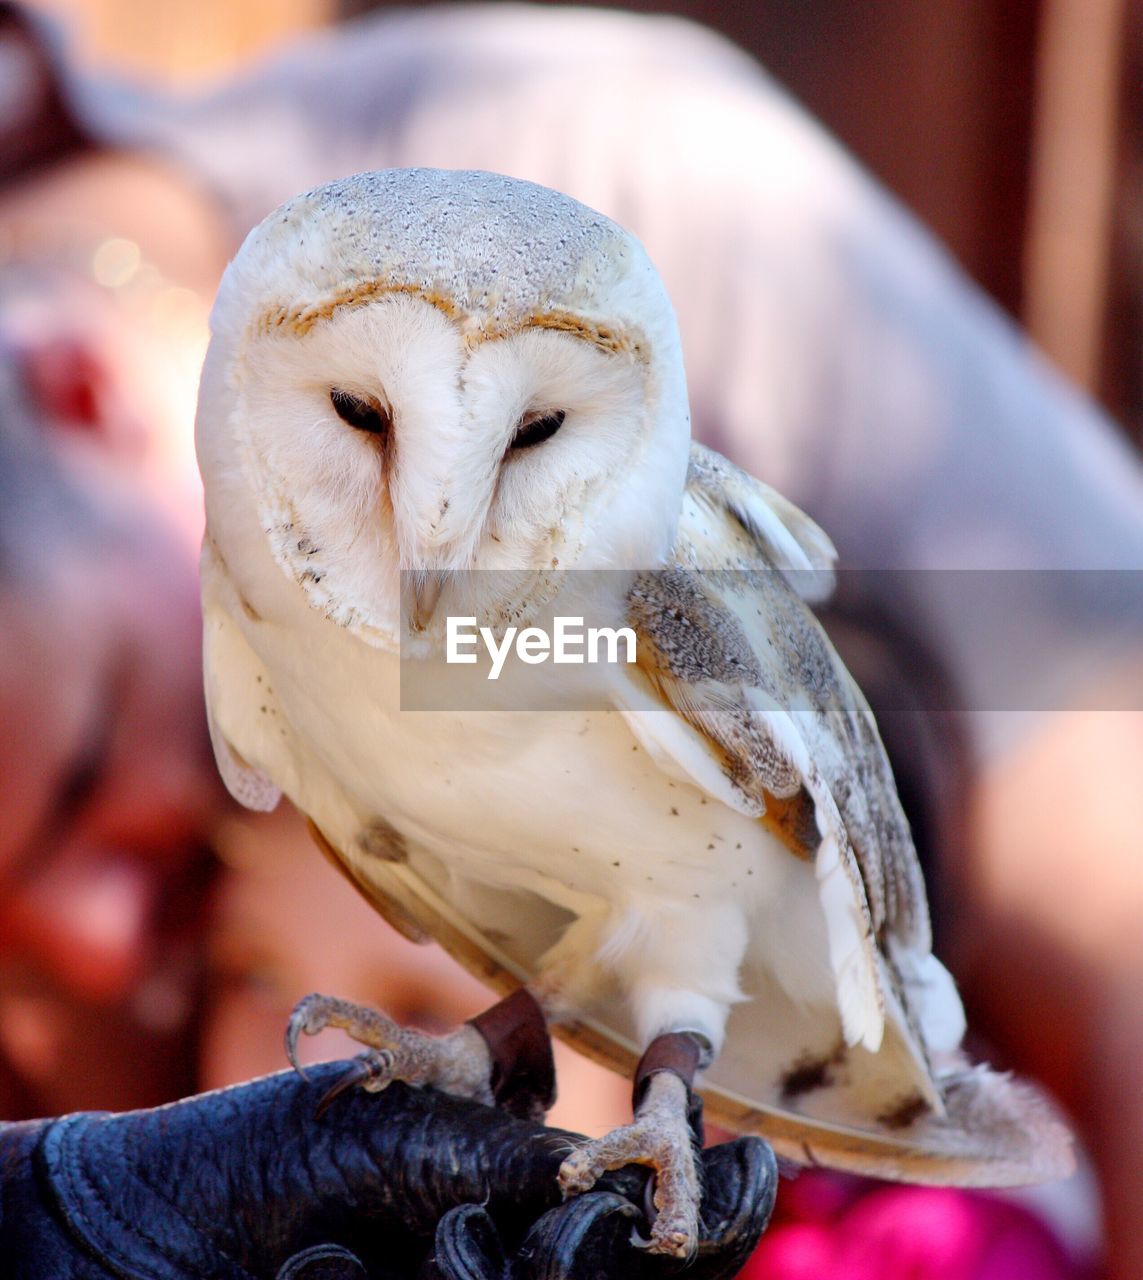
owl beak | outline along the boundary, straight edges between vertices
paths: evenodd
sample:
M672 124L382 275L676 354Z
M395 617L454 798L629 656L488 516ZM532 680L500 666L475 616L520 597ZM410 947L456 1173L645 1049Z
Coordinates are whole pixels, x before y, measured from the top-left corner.
M445 581L445 573L424 572L417 574L411 589L411 606L409 616L411 629L416 632L423 632L430 623L439 601Z

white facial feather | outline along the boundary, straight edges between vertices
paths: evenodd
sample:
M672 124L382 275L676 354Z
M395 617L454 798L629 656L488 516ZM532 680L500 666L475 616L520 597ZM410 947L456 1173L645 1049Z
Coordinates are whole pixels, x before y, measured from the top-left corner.
M1009 1182L1056 1175L1068 1167L1067 1136L1035 1093L966 1067L958 1047L964 1019L952 981L931 953L927 909L915 851L870 712L805 604L826 594L834 550L821 530L782 497L691 442L677 327L660 281L635 239L565 196L497 175L416 170L356 176L296 198L252 232L225 277L215 309L196 430L209 518L203 578L207 688L220 767L239 800L269 806L279 789L311 818L356 881L391 917L435 935L470 964L503 980L539 979L579 1019L571 1037L602 1059L629 1068L650 1036L671 1029L696 1029L721 1053L705 1078L709 1113L737 1127L762 1131L783 1154L928 1181ZM401 569L450 584L462 569L523 569L520 600L490 586L474 611L527 617L564 568L660 569L623 606L639 635L640 665L611 680L608 708L584 712L401 714L399 664ZM547 420L543 442L515 450L516 432ZM342 416L336 396L350 396L360 418Z
M452 175L425 170L362 175L295 199L253 232L224 278L211 320L219 357L206 365L204 400L227 399L232 440L277 559L325 614L375 644L395 642L398 569L540 568L659 562L670 544L678 511L663 496L682 489L689 425L676 326L660 282L638 243L610 221L547 189L487 174ZM375 400L394 418L390 447L346 429L328 401L333 387ZM520 419L550 410L566 414L560 433L544 449L508 451ZM621 480L627 501L609 500Z

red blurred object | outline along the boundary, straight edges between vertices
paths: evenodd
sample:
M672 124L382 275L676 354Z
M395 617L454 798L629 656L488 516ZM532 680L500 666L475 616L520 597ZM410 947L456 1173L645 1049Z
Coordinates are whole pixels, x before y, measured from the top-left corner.
M1044 1223L1023 1207L982 1193L944 1188L890 1186L827 1174L807 1173L782 1188L774 1221L742 1273L743 1280L1094 1280L1095 1272L1072 1261Z

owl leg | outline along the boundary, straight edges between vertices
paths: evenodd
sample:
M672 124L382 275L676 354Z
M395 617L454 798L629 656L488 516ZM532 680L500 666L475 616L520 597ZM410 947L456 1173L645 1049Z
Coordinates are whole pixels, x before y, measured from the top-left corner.
M313 994L300 1001L290 1017L285 1036L287 1058L301 1072L296 1052L300 1035L315 1035L329 1027L340 1028L367 1048L321 1100L319 1114L341 1093L357 1085L369 1091L380 1091L396 1079L418 1086L428 1085L457 1096L496 1105L525 1118L541 1118L555 1098L554 1061L543 1012L535 998L524 987L448 1035L439 1037L401 1026L378 1011L339 998Z
M710 1059L710 1045L694 1032L673 1032L656 1037L642 1057L635 1075L633 1123L577 1147L559 1169L559 1182L565 1198L589 1190L604 1173L631 1164L650 1165L655 1171L649 1252L689 1257L698 1243L700 1190L696 1146L701 1143L701 1112L691 1090L695 1072Z

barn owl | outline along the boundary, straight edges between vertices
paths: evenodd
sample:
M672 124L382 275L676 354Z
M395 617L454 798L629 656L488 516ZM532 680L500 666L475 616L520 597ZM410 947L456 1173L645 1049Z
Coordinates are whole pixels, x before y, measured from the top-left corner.
M1070 1167L1069 1135L1033 1088L969 1063L960 1049L965 1019L951 978L934 956L919 865L871 712L809 609L828 589L834 551L824 532L777 493L691 440L682 356L671 304L641 245L608 219L553 191L489 173L401 170L351 176L294 199L253 230L221 282L202 381L196 436L208 510L202 569L207 704L219 770L239 802L267 810L284 794L308 817L321 844L388 918L411 937L434 936L504 993L518 989L483 1021L437 1039L397 1027L382 1014L326 996L308 996L291 1019L287 1043L335 1024L369 1046L352 1078L376 1089L395 1077L491 1101L508 1024L542 1018L579 1047L637 1077L633 1123L573 1150L559 1173L565 1195L588 1189L604 1170L639 1160L657 1171L651 1249L683 1256L695 1246L699 1197L687 1112L693 1085L722 1124L761 1134L789 1158L917 1181L1003 1184L1057 1177ZM626 570L623 589L599 605L637 635L636 659L593 672L597 701L578 709L402 711L402 669L441 654L448 617L463 614L494 633L558 613L565 596L596 580L587 570Z

